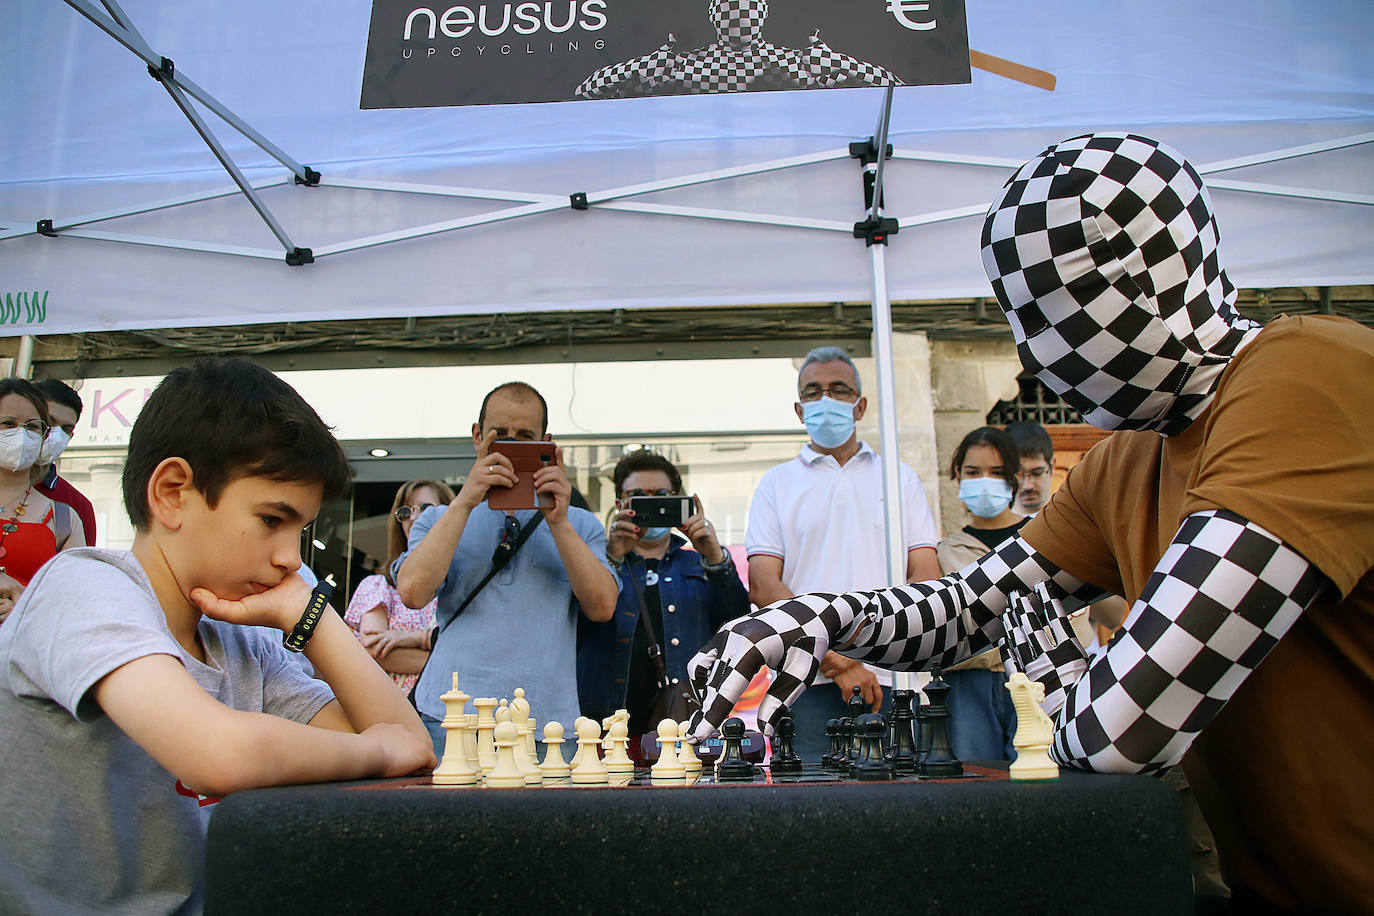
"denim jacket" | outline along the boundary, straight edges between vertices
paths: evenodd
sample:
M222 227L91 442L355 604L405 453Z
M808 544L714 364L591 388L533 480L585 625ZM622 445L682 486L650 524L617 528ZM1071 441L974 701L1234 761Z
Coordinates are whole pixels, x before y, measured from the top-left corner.
M659 636L663 644L665 667L669 678L686 679L686 663L714 634L723 623L749 613L750 604L747 591L727 550L725 568L713 573L703 570L700 555L682 538L673 533L666 555L659 562L659 589L663 627ZM631 550L619 571L619 592L615 614L609 622L596 623L579 614L577 673L579 698L582 714L600 721L624 705L634 637L641 611L632 576L643 586L646 571L643 557Z

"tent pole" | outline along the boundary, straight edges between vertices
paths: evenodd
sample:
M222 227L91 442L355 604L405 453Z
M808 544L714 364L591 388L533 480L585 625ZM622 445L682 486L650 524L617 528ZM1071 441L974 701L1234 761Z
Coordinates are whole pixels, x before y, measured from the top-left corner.
M873 355L875 364L879 412L880 458L883 478L886 542L889 585L905 585L907 563L899 473L900 459L893 359L893 337L885 258L888 232L882 232L881 225L883 164L885 159L893 90L890 86L885 92L874 137L874 162L865 164L865 168L873 172L868 215L872 230L868 237L872 284ZM908 672L894 672L894 687L898 689L915 689L915 675Z
M11 377L27 379L31 376L34 351L35 347L35 339L33 335L24 334L19 337L17 354L12 366Z

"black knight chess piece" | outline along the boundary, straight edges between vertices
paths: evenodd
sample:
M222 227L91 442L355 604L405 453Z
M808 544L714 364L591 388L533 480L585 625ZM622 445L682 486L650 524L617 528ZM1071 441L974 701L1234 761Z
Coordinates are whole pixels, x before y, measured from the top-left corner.
M721 728L724 744L721 756L716 766L716 779L723 781L753 780L755 767L744 757L742 747L745 734L745 723L737 717L731 717L724 722Z
M794 746L795 732L795 721L789 711L784 708L775 730L777 746L770 760L770 771L773 776L800 776L803 771L803 763L800 757L796 754Z
M918 776L929 778L945 778L963 776L962 764L955 755L949 740L949 720L950 712L947 702L947 697L951 687L942 679L939 668L932 670L932 680L923 691L930 702L924 710L923 731L922 739L924 751L918 761L916 772Z

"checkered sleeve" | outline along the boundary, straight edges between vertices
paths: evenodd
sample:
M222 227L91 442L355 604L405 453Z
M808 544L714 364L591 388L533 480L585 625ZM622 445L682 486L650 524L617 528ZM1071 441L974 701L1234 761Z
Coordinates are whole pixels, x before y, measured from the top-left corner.
M812 36L803 60L805 68L803 84L813 88L832 88L843 85L896 86L904 85L903 81L885 68L836 51L817 36Z
M674 77L682 64L675 50L675 38L671 35L666 43L648 54L598 69L585 79L575 90L576 97L583 99L596 99L638 95L652 95L655 88Z
M1326 578L1300 554L1257 525L1225 509L1194 513L1185 519L1116 637L1067 688L1057 716L1053 756L1063 765L1095 771L1159 773L1178 762L1198 734L1215 717L1326 584Z
M1013 591L1026 591L1047 580L1071 611L1103 596L1102 592L1061 570L1019 538L1012 538L965 569L944 578L892 588L835 595L813 594L786 599L725 625L688 663L688 676L703 709L689 722L689 732L695 741L711 737L756 673L766 665L775 676L758 710L759 721L770 725L783 706L790 706L818 674L822 656L832 648L844 655L889 668L911 670L934 665L946 666L994 645L1002 636L1001 615Z

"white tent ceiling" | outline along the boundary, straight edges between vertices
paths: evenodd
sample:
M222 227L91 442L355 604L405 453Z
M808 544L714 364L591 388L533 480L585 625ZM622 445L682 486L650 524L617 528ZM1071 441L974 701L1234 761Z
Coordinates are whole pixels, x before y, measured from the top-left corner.
M262 196L296 246L313 249L316 263L288 268L277 240L239 194L93 221L96 215L230 186L222 169L141 61L61 0L0 4L0 288L9 334L539 310L868 300L871 295L868 254L848 230L863 214L859 168L844 148L873 134L882 90L847 90L439 109L358 110L368 1L128 0L123 8L153 49L293 157L325 175L320 188L294 186L287 171L211 115L207 119L251 180L275 183ZM1373 6L1360 0L1311 5L1076 0L1032 7L1007 0L966 0L971 48L1054 73L1058 86L1049 92L975 69L972 85L897 89L890 138L899 156L887 168L887 213L902 220L886 261L891 297L914 300L989 294L976 249L981 210L1013 166L1054 140L1088 129L1132 129L1167 140L1198 164L1212 185L1232 278L1242 286L1342 285L1374 282L1374 144ZM658 191L657 183L736 170L750 173ZM595 202L588 212L572 211L567 196L582 190ZM58 238L35 234L38 219L53 219ZM482 223L482 214L513 209L512 218Z

